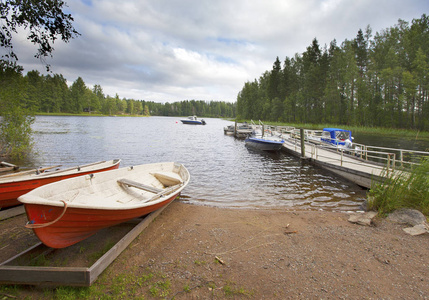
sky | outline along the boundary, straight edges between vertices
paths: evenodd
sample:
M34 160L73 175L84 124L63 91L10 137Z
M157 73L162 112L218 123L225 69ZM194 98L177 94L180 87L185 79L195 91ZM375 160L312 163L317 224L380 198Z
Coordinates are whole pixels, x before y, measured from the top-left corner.
M371 27L373 35L397 24L399 19L409 22L429 13L429 0L210 0L65 0L68 7L64 10L73 16L75 28L81 35L67 43L57 40L54 45L53 58L46 59L53 73L63 74L70 86L79 76L91 90L94 84L101 85L105 94L113 97L117 94L122 98L166 103L185 100L198 100L235 102L245 82L257 79L266 71L271 69L277 56L282 63L287 56L291 58L296 54L302 54L316 37L321 48L335 39L339 46L343 41L355 38L359 30ZM25 33L21 30L18 36L13 38L14 49L25 72L37 70L46 75L45 65L33 56L38 49L26 40Z

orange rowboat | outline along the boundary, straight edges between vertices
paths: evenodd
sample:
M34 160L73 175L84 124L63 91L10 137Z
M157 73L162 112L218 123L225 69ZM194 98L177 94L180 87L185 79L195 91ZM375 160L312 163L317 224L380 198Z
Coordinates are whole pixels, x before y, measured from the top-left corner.
M183 165L172 162L167 162L130 167L73 178L42 186L18 198L23 203L29 220L26 227L31 228L42 242L46 245L53 248L64 248L86 239L100 230L150 213L168 204L176 198L189 182L190 176L188 171Z
M3 208L18 205L21 203L16 199L20 196L36 188L50 183L77 176L99 172L110 170L119 168L120 159L116 159L114 160L98 162L74 167L47 172L45 170L53 167L43 169L31 170L0 176L0 208Z

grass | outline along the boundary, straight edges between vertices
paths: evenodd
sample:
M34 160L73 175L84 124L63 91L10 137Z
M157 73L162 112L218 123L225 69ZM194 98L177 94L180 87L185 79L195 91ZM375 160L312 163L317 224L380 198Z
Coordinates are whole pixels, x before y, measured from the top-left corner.
M412 208L418 210L428 217L429 215L429 159L422 159L422 164L416 166L408 173L403 171L389 174L384 182L373 185L368 193L368 209L377 210L380 215L385 215L399 208Z
M222 289L223 291L225 296L228 297L242 296L251 297L254 293L255 292L245 290L244 288L236 288L234 284L229 282L225 285L224 285Z
M94 263L106 253L117 243L114 241L110 241L103 246L100 250L93 253L89 256L89 260L91 265Z
M292 123L270 122L262 122L266 125L281 126L289 126L297 128L297 129L302 128L307 129L320 130L331 127L336 128L342 128L350 130L354 133L382 134L387 135L399 136L403 137L425 139L429 139L429 131L422 131L406 129L389 128L381 127L355 126L342 125L334 124L321 124L299 123ZM240 120L236 122L244 122L244 120ZM250 119L246 121L250 124Z

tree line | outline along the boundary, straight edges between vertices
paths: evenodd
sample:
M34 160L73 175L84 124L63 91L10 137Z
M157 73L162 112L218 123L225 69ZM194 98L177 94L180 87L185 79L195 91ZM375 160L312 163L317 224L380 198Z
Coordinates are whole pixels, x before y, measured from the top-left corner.
M16 80L8 82L8 89L20 90L20 100L21 106L31 111L41 113L70 113L74 114L87 113L109 115L141 115L148 116L152 115L163 116L178 116L197 115L207 117L234 117L235 113L235 104L218 101L186 100L170 103L158 103L150 101L120 98L117 94L113 97L104 94L103 89L100 85L96 84L92 88L87 87L83 79L79 77L68 87L67 80L60 74L53 74L43 75L36 71L29 71L25 76L20 69L14 76ZM3 79L6 75L6 68L0 68Z
M246 82L237 97L237 114L240 118L291 123L309 123L320 124L324 123L359 126L369 126L429 130L429 60L429 17L424 14L420 19L415 19L410 23L401 20L394 26L373 35L369 25L365 31L359 30L356 37L351 40L345 40L339 47L334 39L329 46L321 47L315 38L302 54L296 54L292 58L286 57L282 66L278 56L274 63L272 70L264 72L259 78L251 82Z

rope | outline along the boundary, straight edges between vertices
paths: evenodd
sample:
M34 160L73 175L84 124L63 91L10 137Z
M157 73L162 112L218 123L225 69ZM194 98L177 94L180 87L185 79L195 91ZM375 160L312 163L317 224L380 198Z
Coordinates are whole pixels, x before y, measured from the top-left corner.
M65 213L67 208L67 203L63 200L59 200L64 203L64 208L60 216L54 220L50 222L42 224L30 224L30 222L26 222L28 223L24 226L27 228L33 229L36 228L42 228L47 227L55 223L61 219Z

